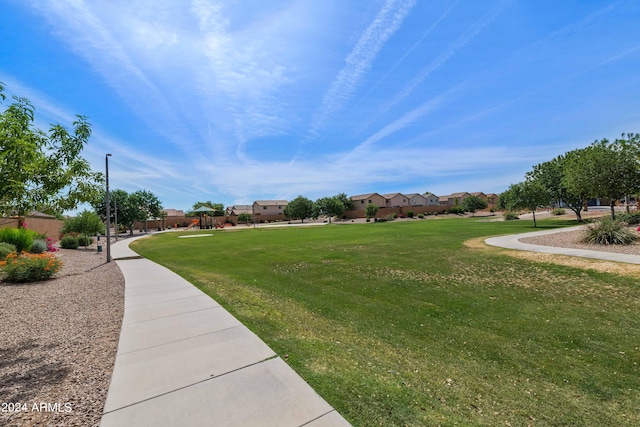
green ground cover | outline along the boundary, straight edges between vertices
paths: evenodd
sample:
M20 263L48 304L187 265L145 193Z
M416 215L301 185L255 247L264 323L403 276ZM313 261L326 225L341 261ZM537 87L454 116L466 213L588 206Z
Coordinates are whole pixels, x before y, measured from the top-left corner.
M474 249L464 245L466 239L534 230L529 221L485 222L473 219L440 219L298 228L251 229L235 232L217 232L214 236L197 239L177 239L179 233L166 233L132 243L132 248L151 259L174 270L213 297L266 342L347 419L356 426L429 425L541 425L640 425L640 316L638 278L516 258L499 249ZM567 225L568 221L539 221L539 229Z

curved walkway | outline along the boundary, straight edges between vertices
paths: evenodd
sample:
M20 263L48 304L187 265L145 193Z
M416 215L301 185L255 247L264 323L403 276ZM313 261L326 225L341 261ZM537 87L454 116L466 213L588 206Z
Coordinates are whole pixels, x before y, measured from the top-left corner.
M125 310L113 374L101 422L101 427L126 426L307 426L312 427L349 426L348 422L319 395L260 339L212 299L180 276L132 251L128 246L135 238L112 244L112 255L125 277Z
M636 255L578 249L554 247L531 244L520 242L519 239L563 232L574 231L584 226L577 226L566 228L524 233L518 234L493 237L485 239L485 242L490 245L510 249L555 254L596 259L635 264L640 264L640 256Z

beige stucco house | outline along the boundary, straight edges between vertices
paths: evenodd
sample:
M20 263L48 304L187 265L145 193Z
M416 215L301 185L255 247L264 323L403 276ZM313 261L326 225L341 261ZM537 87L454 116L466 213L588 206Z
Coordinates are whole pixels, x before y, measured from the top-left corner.
M409 201L409 206L426 206L426 199L423 194L415 193L411 193L406 195L408 197Z
M351 196L351 200L353 201L354 205L354 210L365 210L368 204L372 204L380 208L386 207L387 200L381 195L377 193L370 193L361 195Z
M434 194L432 193L424 193L424 197L426 201L425 204L427 206L439 206L440 204L440 198Z
M409 197L401 193L392 193L388 194L381 195L386 199L386 207L397 207L410 206L409 201Z
M277 215L281 214L284 215L284 208L288 205L288 201L284 200L259 200L255 201L252 207L252 211L254 215Z

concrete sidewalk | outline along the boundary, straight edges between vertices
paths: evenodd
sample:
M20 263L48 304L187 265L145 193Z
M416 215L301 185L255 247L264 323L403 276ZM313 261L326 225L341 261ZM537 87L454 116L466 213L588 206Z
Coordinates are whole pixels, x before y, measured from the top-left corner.
M348 422L323 399L260 339L207 295L173 272L136 254L128 246L135 238L112 244L112 256L125 276L125 310L114 370L101 422L101 427L124 426L289 426L350 426Z
M588 258L635 264L640 264L640 255L635 255L589 250L566 248L554 247L523 243L518 240L523 238L574 231L585 226L576 226L567 228L548 230L510 235L492 237L485 240L488 245L511 249L538 252Z

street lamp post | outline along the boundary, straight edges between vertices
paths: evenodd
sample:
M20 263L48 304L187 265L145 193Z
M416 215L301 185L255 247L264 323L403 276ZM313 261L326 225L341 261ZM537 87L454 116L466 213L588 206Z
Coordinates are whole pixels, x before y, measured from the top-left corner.
M110 208L109 185L109 179L108 158L112 155L107 153L105 157L106 173L106 248L107 262L111 262L110 241L110 229L111 225L110 218Z

